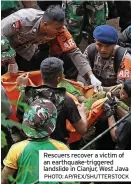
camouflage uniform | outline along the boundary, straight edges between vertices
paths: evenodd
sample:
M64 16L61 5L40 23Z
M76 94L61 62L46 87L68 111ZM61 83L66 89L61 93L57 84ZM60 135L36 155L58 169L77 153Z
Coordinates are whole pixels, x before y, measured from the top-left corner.
M23 122L22 126L24 131L27 136L27 137L34 138L43 138L48 136L54 131L56 126L57 112L55 105L49 100L42 98L35 100L32 104L31 102L30 108L24 113Z
M13 58L17 55L16 54L14 49L10 47L9 41L6 39L2 39L1 42L1 61L3 66L6 61L11 61L9 60L15 59Z
M25 109L24 111L24 107L21 103L21 102L29 105L34 101L40 98L43 98L51 100L55 105L57 109L57 111L58 115L61 109L65 98L66 92L65 88L54 88L44 85L42 86L37 87L27 86L25 89L25 90L21 96L18 103L17 110L17 116L21 122L23 120L23 116Z
M104 24L106 24L106 17L108 16L108 12L107 3L103 1L88 1L84 2L84 8L85 10L84 15L83 32L83 36L88 39L88 44L92 43L94 39L93 40L93 36L92 34L96 26Z
M24 113L30 106L32 104L37 100L42 98L47 99L53 102L57 109L57 114L58 116L60 111L63 106L64 100L65 99L66 91L64 88L55 88L49 87L45 85L42 86L37 87L27 86L25 89L22 93L17 104L17 110L16 115L19 120L19 122L22 122L23 120ZM25 135L16 128L14 126L13 129L9 130L11 131L11 135L14 142L18 142L23 140L25 139Z
M117 44L114 49L113 53L111 57L107 59L103 59L97 51L95 54L95 56L94 65L92 69L95 76L102 82L102 86L108 87L113 86L119 83L120 82L122 81L120 80L125 78L123 76L122 78L120 71L119 73L119 69L117 73L115 71L114 61L115 59L114 60L115 53L119 47ZM125 51L125 53L122 59L123 62L126 57L130 66L131 66L131 55ZM88 61L90 62L90 60L88 54L88 47L87 47L84 53ZM129 76L126 77L129 78L131 74L131 67L129 67ZM121 64L120 66L120 70L126 70Z
M75 0L68 0L70 1L65 1L65 7L66 17L67 27L70 32L72 34L74 41L75 39L76 44L79 44L82 38L82 31L83 17L84 13L83 2ZM63 3L64 5L64 2Z
M14 49L10 47L9 41L6 39L2 39L1 42L1 73L2 75L8 71L8 64L12 64L14 63L14 59L16 55L16 53Z

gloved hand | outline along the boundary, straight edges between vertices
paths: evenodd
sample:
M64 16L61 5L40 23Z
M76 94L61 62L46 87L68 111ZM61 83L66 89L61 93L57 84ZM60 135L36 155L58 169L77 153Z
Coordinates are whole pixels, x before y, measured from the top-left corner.
M17 63L12 63L14 64L9 64L8 67L8 71L11 75L12 74L18 73L18 67Z
M103 109L107 117L109 117L115 114L115 110L113 106L112 108L106 101L103 106Z
M100 85L102 84L101 81L100 81L96 78L94 74L91 74L90 76L91 84L93 85L94 89L96 92L100 90L101 90L102 86Z
M114 97L112 97L107 100L107 103L112 107L110 108L114 108L115 109L117 105L117 101L116 97L112 96Z

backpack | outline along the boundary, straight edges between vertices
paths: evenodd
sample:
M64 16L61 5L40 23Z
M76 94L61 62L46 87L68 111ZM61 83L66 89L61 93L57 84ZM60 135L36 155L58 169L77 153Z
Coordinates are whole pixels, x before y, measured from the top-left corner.
M117 73L119 68L122 61L123 57L127 52L127 49L122 47L119 47L116 51L114 57L114 70L117 75ZM95 56L97 52L98 52L96 48L96 44L94 43L93 43L89 45L88 50L88 55L90 62L92 70L94 66L94 64Z
M59 114L64 106L64 102L66 94L66 92L65 88L55 88L44 85L40 85L42 86L33 87L35 86L26 86L23 95L22 94L19 100L20 103L21 101L29 105L34 101L37 99L42 98L48 99L52 101L52 103L56 106L57 110L58 115ZM25 110L24 109L23 104L22 106L19 102L17 106L17 116L19 120L19 121L23 121L23 115Z

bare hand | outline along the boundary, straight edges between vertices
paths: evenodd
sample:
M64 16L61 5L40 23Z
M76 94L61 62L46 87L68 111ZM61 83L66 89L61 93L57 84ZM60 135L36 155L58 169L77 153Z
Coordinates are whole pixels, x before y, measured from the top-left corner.
M80 114L82 114L80 113L84 114L88 115L89 111L88 110L85 106L83 102L81 105L80 103L77 107Z
M28 82L28 79L29 73L25 74L20 75L22 76L17 77L16 81L17 83L17 85L22 86L27 86Z

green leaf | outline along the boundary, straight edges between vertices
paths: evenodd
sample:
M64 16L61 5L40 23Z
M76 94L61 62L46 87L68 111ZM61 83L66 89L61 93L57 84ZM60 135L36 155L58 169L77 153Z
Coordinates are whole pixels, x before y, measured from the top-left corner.
M2 130L1 133L1 147L3 148L7 145L6 136L4 132Z
M74 95L82 96L82 93L77 89L70 83L66 81L62 80L59 84L58 87L64 87L67 91L68 92Z
M11 182L15 182L17 180L14 179L12 175L8 175L8 180Z

